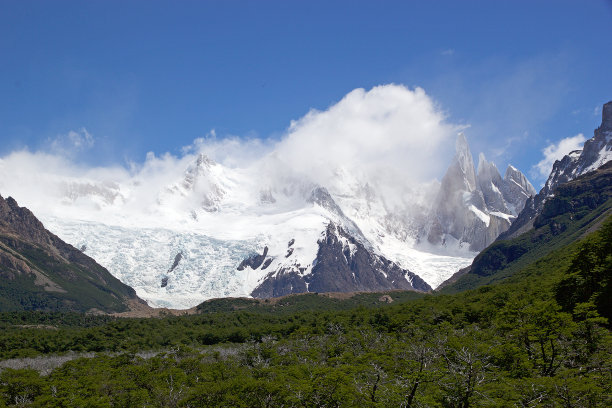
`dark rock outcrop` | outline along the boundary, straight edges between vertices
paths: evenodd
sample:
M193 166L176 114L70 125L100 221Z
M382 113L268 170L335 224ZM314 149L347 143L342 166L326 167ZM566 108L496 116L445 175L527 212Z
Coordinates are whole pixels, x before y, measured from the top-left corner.
M248 267L255 270L259 268L263 264L268 252L268 247L266 246L263 251L263 254L254 254L245 259L241 262L237 268L237 270L241 271Z
M315 292L343 292L366 291L380 291L396 289L426 291L430 291L431 287L417 275L403 268L381 256L374 254L341 227L330 222L324 235L319 241L319 249L311 271L307 274L299 273L294 270L288 271L283 270L271 272L257 288L250 294L254 297L263 298L283 296L292 293Z

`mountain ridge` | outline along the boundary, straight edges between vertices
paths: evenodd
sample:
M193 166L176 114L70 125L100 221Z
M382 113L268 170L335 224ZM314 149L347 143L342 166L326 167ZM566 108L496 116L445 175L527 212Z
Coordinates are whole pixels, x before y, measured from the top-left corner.
M0 291L2 295L0 306L3 310L37 309L48 310L73 310L93 312L120 312L128 310L130 303L141 302L132 288L123 284L92 259L47 230L44 226L29 209L19 206L11 196L5 199L0 195L0 278Z

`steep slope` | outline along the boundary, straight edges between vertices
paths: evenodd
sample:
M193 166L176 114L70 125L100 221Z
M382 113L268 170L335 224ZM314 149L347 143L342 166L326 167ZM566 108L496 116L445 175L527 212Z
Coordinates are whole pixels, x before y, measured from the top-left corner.
M116 312L128 310L128 303L140 302L133 289L123 284L92 259L45 229L42 223L25 207L20 207L12 197L5 199L0 197L0 310L63 310Z
M344 292L367 291L380 291L396 289L428 291L432 288L418 276L381 256L372 253L359 241L349 234L340 226L330 222L318 243L319 248L312 268L308 272L305 268L278 269L267 275L259 286L250 294L254 297L277 297L294 293L315 292ZM263 263L262 269L266 268L266 261L258 257L255 269ZM291 240L288 246L291 253ZM266 251L262 256L265 260Z
M528 200L525 205L525 209L506 232L500 235L499 239L505 239L517 236L531 228L536 217L541 213L546 201L554 196L555 189L560 185L598 168L612 160L612 101L603 105L601 125L594 132L594 136L585 142L582 150L575 150L554 163L553 168L544 186L538 194Z
M443 292L455 292L503 280L555 250L575 242L588 233L596 229L604 222L612 217L612 160L597 169L566 183L557 186L548 199L543 204L540 213L533 221L533 227L517 237L497 241L481 252L474 260L471 266L459 272L441 286Z

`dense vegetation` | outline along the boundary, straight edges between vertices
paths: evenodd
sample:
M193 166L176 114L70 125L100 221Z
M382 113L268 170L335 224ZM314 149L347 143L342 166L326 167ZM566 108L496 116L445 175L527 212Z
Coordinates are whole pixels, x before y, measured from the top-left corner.
M184 406L288 407L351 406L444 406L449 407L496 406L608 406L612 405L611 367L612 340L605 315L609 315L612 222L610 218L600 229L583 240L552 251L499 284L486 286L453 295L428 295L421 298L389 304L377 302L375 295L362 295L349 307L337 306L344 303L319 295L287 298L273 305L245 300L207 302L199 315L145 319L124 319L74 314L6 313L1 316L0 353L4 358L62 353L69 350L98 352L95 356L68 361L45 376L32 369L4 369L0 375L0 406Z

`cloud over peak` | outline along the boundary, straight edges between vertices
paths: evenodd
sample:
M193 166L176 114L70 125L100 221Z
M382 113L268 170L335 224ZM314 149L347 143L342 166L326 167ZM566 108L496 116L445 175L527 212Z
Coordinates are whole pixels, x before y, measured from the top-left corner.
M436 176L446 163L438 157L441 150L447 150L448 144L452 142L459 127L445 123L445 116L422 88L412 90L400 85L389 84L375 87L368 91L360 88L352 91L325 111L312 110L299 120L291 122L287 135L275 148L279 157L291 165L296 170L310 175L322 184L340 168L358 171L371 177L390 169L411 180L422 180Z
M536 178L545 180L549 175L552 169L554 162L561 159L572 151L581 149L586 139L584 135L581 133L574 136L565 138L556 143L553 143L547 146L542 150L543 159L533 166L532 175Z

